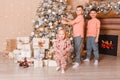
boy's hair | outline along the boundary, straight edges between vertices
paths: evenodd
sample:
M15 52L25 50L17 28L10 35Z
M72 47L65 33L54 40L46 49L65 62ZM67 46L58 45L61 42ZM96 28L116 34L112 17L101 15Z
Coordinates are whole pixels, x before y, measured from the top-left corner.
M81 5L79 5L75 8L82 8L83 10L83 6Z
M96 8L95 10L94 8L90 10L90 12L93 11L98 12Z
M93 9L90 10L88 14L90 14L91 11L95 11L97 14L98 11L97 10L93 8Z

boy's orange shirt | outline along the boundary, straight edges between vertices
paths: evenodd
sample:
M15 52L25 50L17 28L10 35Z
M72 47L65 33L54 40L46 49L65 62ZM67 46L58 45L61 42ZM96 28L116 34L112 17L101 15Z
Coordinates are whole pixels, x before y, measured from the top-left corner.
M83 15L78 15L80 16L77 16L75 20L73 20L74 25L73 26L73 37L77 37L78 36L84 37L84 19Z
M87 28L87 36L91 36L96 37L97 35L97 29L100 29L100 21L96 18L94 19L92 19L88 21Z

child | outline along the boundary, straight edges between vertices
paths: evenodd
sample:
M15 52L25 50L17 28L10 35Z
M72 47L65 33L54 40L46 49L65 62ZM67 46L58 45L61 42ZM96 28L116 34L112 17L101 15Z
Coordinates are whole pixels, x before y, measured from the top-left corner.
M73 48L72 47L69 39L68 41L66 38L66 31L62 29L58 31L57 38L55 42L54 40L53 46L55 53L54 58L57 64L57 68L56 69L57 71L61 69L63 74L65 72L66 64L67 64L66 61L69 51Z
M73 68L77 68L79 66L80 58L80 54L82 46L83 39L84 35L84 23L83 10L83 6L79 5L81 6L77 6L76 11L77 16L74 20L70 20L66 18L63 18L63 20L61 22L64 24L72 25L73 29L73 33L74 47L75 57L75 61L73 67Z
M87 42L86 46L87 52L87 57L84 61L90 62L89 61L91 56L91 52L93 48L94 57L95 55L95 60L94 65L98 65L99 52L98 49L98 41L100 29L100 21L96 18L97 12L95 9L91 9L90 13L89 14L91 18L88 22L87 27Z

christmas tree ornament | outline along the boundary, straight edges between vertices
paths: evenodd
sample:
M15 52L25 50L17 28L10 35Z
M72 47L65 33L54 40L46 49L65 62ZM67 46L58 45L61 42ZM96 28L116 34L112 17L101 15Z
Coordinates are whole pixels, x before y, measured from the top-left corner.
M72 9L71 5L68 5L67 8L67 10L71 10Z
M36 33L33 32L31 32L31 36L32 36Z
M50 28L53 29L55 27L51 25Z
M35 25L35 28L39 28L39 25Z
M120 15L120 1L116 2L118 1L112 1L108 0L108 1L99 2L99 3L95 1L89 4L86 4L84 14L85 18L87 18L90 10L93 9L94 9L98 10L99 14L101 12L105 14L107 14L112 11L116 14L119 15Z
M48 25L51 26L54 24L51 22L50 21Z
M52 12L50 8L47 12L48 12L48 14Z
M39 26L40 26L44 23L42 18L38 18Z

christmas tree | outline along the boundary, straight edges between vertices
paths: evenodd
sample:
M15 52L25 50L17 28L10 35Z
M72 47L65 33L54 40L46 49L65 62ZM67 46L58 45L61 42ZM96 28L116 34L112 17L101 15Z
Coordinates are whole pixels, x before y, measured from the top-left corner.
M50 40L51 41L55 39L56 34L57 30L62 29L60 28L64 28L67 32L68 36L68 38L72 38L71 35L71 30L72 28L68 25L64 25L61 23L61 19L62 17L66 17L70 19L73 19L72 11L71 10L71 6L67 5L67 0L42 0L40 5L37 11L37 16L38 16L37 20L34 21L34 29L32 33L31 34L31 41L34 38L49 38Z

